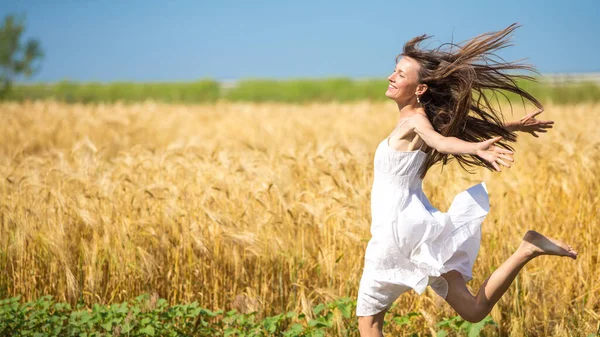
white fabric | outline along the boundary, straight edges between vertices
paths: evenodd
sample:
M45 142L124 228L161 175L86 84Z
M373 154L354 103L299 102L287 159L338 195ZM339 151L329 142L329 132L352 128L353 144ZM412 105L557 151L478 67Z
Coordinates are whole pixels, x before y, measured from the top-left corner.
M440 275L452 270L460 272L466 282L472 279L472 267L479 250L481 235L480 226L489 210L489 201L486 187L483 182L460 193L455 197L447 213L442 213L431 205L422 190L422 180L419 176L419 170L426 157L425 153L419 150L406 152L397 151L390 147L387 138L377 146L374 161L374 179L371 196L372 221L371 226L371 238L366 249L363 273L359 288L356 312L357 316L370 316L389 308L401 293L412 289L419 294L423 293L429 284L437 294L445 298L448 290L447 282Z

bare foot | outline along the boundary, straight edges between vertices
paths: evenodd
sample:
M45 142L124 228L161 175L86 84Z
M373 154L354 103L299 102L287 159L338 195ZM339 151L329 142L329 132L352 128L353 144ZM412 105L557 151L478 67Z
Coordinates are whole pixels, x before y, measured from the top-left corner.
M545 236L533 230L530 230L526 232L520 247L524 249L532 254L532 257L543 255L549 255L566 256L576 260L577 253L571 246L561 241L545 237Z

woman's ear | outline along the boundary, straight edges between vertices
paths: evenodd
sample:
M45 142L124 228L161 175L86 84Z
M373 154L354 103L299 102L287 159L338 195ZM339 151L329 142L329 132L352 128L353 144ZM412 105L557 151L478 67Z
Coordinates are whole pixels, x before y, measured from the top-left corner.
M428 86L425 84L420 84L417 86L416 95L420 96L424 94L428 89Z

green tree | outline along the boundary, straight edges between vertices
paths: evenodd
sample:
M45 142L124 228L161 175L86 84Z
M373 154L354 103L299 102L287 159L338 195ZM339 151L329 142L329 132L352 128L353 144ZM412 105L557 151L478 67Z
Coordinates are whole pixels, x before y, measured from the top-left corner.
M28 39L25 43L21 42L23 32L25 28L24 19L9 14L4 19L3 24L0 28L0 97L4 97L10 89L12 82L16 77L21 76L29 77L36 72L35 63L43 57L43 53L41 49L39 41L32 39Z

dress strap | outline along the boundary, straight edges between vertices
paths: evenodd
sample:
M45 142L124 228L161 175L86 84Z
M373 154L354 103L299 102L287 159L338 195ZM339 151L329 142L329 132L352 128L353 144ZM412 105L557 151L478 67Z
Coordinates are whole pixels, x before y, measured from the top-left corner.
M419 146L419 151L420 149L423 153L424 151L422 149L424 144L425 146L426 144L421 138L422 142L422 143L420 147Z
M389 146L389 139L394 132L401 128L404 123L408 120L408 118L403 121L397 126L395 128L386 138L386 141Z
M392 131L388 137L388 139L391 135L392 134L396 131L400 129L403 125L410 117L405 119Z
M396 129L397 129L401 128L404 123L409 119L410 119L410 117L405 119L404 119Z
M387 144L389 145L389 139L394 132L401 128L406 121L411 118L412 118L412 116L403 120L386 139ZM422 149L425 144L424 140L419 148L423 153L424 151Z
M396 130L400 128L408 119L412 118L412 116L408 118L407 118L403 121L400 124L396 129ZM423 146L427 144L421 139L422 140L422 144L421 145L418 149L419 150L423 152L424 152L423 150Z

